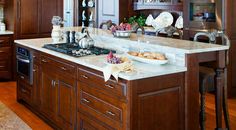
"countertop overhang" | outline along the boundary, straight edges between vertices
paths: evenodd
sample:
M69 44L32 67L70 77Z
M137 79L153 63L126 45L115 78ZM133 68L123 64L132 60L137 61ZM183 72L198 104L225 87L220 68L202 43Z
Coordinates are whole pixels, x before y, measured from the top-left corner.
M137 46L137 41L144 44L138 44L141 45L145 45L143 48L147 46L154 47L153 50L158 49L159 50L171 52L185 56L186 54L207 52L225 50L229 49L229 47L220 45L210 44L175 39L158 37L148 36L144 35L138 36L136 34L132 34L130 39L122 39L114 38L112 34L108 31L94 28L89 28L89 32L91 33L93 38L101 43L104 48L109 47L110 48L114 46L118 47L123 46L127 44ZM96 56L94 55L77 58L64 54L43 48L42 48L44 44L52 43L52 38L42 38L40 39L35 39L15 40L15 43L19 44L23 46L43 52L81 65L100 71L103 71L106 65L105 61L106 57L105 55ZM187 67L169 63L164 65L156 65L146 64L139 62L134 61L135 71L130 73L125 73L123 72L119 74L119 78L127 80L135 80L171 74L183 72L187 71ZM64 28L64 30L67 30L79 32L81 31L81 27L74 27L72 28ZM183 56L181 59L185 59Z

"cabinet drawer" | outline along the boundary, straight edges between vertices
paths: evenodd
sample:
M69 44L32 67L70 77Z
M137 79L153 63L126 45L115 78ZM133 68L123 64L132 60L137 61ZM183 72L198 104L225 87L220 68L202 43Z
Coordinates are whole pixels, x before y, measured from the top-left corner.
M38 64L40 64L40 58L41 60L40 56L40 53L38 52L34 52L36 51L32 52L33 63Z
M9 60L0 60L0 71L8 71L9 69Z
M63 63L57 60L55 60L51 58L44 56L43 57L42 55L41 60L42 67L46 69L46 70L51 69L55 70L55 71L59 72L63 75L67 74L68 75L73 76L71 77L75 77L76 71L76 70L75 66L69 64Z
M90 119L89 117L82 114L83 113L78 113L78 129L81 130L115 130L115 129L109 126L99 123L98 121L94 120L94 118Z
M79 81L83 82L99 89L104 93L114 96L115 95L119 97L120 99L120 96L126 97L127 95L127 88L125 83L119 82L118 82L115 80L110 79L109 81L105 82L103 77L104 76L95 72L91 69L78 68L78 76Z
M81 90L81 94L80 103L84 108L89 108L93 110L98 113L99 113L108 118L119 122L122 122L122 110L109 103L102 100L88 93ZM85 110L86 112L86 109Z
M20 98L21 99L28 103L31 103L32 99L32 87L28 85L23 81L20 79L18 81L18 87L17 85L18 89L18 94Z
M10 37L4 36L0 36L0 47L3 46L9 46L10 44Z
M11 55L11 47L0 47L0 59L3 59Z

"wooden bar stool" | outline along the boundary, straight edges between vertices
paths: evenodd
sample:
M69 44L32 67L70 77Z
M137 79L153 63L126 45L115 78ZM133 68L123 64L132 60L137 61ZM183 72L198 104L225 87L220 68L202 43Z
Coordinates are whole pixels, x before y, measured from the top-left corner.
M199 69L199 80L200 104L200 114L199 112L200 119L199 117L200 126L201 130L205 130L205 117L206 119L205 112L205 95L207 91L208 85L209 80L213 80L217 78L222 72L219 71L223 71L227 72L225 68L225 70L215 70L212 68L200 66ZM219 104L218 99L221 98L222 98L222 105L226 130L230 130L230 126L228 110L227 99L227 86L225 82L222 89L223 93L222 97L218 97L217 94L216 87L215 90L215 99L216 117L216 126L215 130L223 130L221 124L219 124L221 117L221 111L219 111ZM220 36L225 38L227 42L226 44L230 47L229 43L230 44L227 36L222 33L220 33L215 31L211 33L209 33L201 32L196 34L194 38L194 41L197 41L198 37L201 36L205 36L209 38L209 42L211 43L215 43L216 41L216 37ZM228 63L228 54L226 60L226 63ZM227 80L223 81L226 82L226 81Z

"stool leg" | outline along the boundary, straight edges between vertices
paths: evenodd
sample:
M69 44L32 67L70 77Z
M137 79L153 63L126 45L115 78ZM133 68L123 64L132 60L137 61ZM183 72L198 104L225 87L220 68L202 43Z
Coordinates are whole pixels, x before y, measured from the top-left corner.
M200 88L199 92L200 90L200 103L201 101L200 106L200 114L199 112L200 116L199 121L200 119L199 123L200 121L200 126L201 130L205 130L205 117L206 119L205 112L205 97L206 91L205 86L206 88L205 84L206 86L206 79L208 78L204 78L203 82L202 80L201 83L199 90Z
M223 100L223 108L224 116L225 124L227 129L230 130L230 122L228 109L227 96L227 69L225 69L225 76L224 85Z
M216 114L216 130L218 130L222 129L222 107L223 91L223 77L224 79L223 74L223 69L217 69L216 72L215 83L216 81L215 87L216 87L215 91L216 89L215 96L215 106L216 112L215 110Z
M223 106L224 118L226 126L227 129L230 130L230 123L228 110L227 99L227 98L224 93L223 102Z

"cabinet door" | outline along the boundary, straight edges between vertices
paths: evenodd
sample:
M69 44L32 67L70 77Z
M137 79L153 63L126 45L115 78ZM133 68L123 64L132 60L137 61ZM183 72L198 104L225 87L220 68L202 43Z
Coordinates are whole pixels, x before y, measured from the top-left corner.
M119 24L119 0L99 0L98 3L99 7L98 11L99 17L98 16L99 25L103 22L105 22L109 20L112 20L113 23Z
M17 38L28 38L35 37L38 35L39 15L38 8L39 10L38 1L39 0L16 0L17 9L16 12L16 28Z
M74 6L73 7L74 3L73 1L75 0L64 0L64 12L63 10L64 15L65 16L63 16L65 21L64 26L65 27L72 27L74 22L74 17L73 13L75 12L73 12Z
M36 109L38 109L40 105L41 102L40 97L40 81L39 83L40 79L39 70L39 66L35 64L33 66L33 103Z
M48 36L50 36L52 29L52 27L51 20L53 16L61 16L62 18L63 14L63 0L40 0L40 6L41 4L40 9L41 7L40 15L40 19L39 30L40 28L39 32L41 37Z
M41 95L41 109L44 115L45 114L50 120L51 118L54 122L56 120L57 110L57 88L55 84L55 76L47 72L43 72L41 73L42 78Z
M58 119L59 123L63 129L71 130L75 129L76 107L76 92L75 88L76 84L76 80L72 78L59 77L58 84Z

